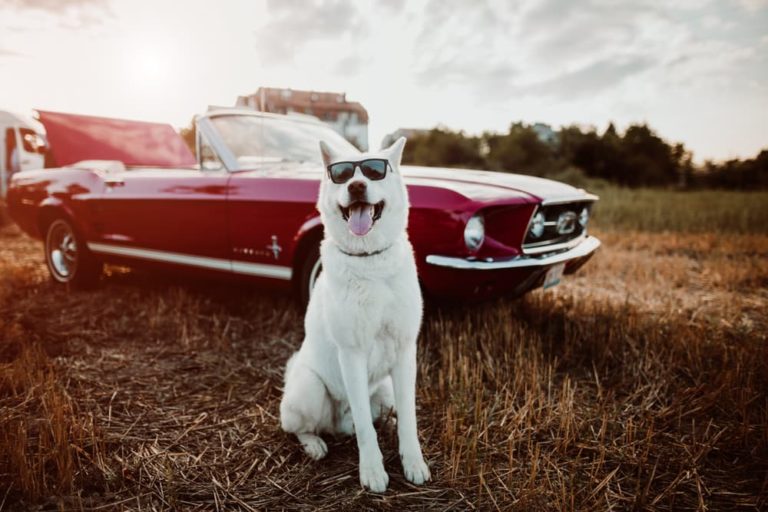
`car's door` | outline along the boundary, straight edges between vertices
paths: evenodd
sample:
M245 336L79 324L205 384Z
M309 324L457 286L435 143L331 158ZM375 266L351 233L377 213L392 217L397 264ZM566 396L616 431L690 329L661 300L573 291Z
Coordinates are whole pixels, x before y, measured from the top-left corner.
M271 169L267 166L254 170L233 173L229 186L229 226L232 251L231 255L234 272L259 277L281 280L290 280L292 276L293 252L294 239L300 227L310 218L316 216L314 201L317 195L318 179L296 177L290 163L284 167L279 165Z
M141 259L230 272L229 243L227 229L227 190L229 175L225 169L170 169L154 168L110 172L105 175L105 190L94 202L93 219L96 238L88 246L97 253Z
M292 142L284 136L277 142L273 141L275 130L266 125L262 116L221 115L203 119L198 123L199 132L210 133L211 149L233 171L228 185L228 220L233 272L263 278L274 284L292 280L293 252L297 234L304 223L317 215L314 207L319 185L319 171L290 158L283 158L279 153L267 151L267 141L288 147ZM291 125L282 128L290 133Z

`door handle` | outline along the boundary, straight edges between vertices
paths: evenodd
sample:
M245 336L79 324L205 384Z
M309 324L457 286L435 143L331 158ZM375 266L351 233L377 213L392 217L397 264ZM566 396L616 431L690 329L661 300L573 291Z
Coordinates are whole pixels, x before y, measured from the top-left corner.
M109 178L105 179L105 185L109 187L113 187L124 186L124 180L120 178Z

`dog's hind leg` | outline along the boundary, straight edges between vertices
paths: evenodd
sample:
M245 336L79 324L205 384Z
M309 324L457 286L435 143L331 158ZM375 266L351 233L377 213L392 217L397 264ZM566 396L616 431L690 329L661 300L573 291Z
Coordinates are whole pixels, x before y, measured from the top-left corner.
M395 410L395 402L394 397L393 384L390 376L386 376L379 384L372 395L370 400L371 406L372 421L376 421L381 418L386 419L387 415L388 415Z
M280 407L281 426L284 431L295 434L301 443L307 455L316 460L323 458L328 453L327 444L316 434L330 428L332 419L331 402L324 384L313 371L292 359L286 368L285 388Z
M391 379L388 375L375 389L374 393L370 396L371 421L375 422L381 418L386 419L389 414L394 411L395 407L394 400L394 393ZM341 402L337 404L337 417L335 421L335 432L339 434L348 435L353 435L355 431L351 410L348 402Z
M354 424L350 407L348 402L339 402L337 405L337 417L335 421L335 433L349 436L354 435Z
M379 420L388 420L391 414L395 412L395 407L393 386L391 378L388 375L376 388L370 399L371 416L374 423ZM336 417L334 427L334 433L345 435L354 435L355 429L350 407L348 402L341 402L336 404ZM396 421L393 416L391 420Z

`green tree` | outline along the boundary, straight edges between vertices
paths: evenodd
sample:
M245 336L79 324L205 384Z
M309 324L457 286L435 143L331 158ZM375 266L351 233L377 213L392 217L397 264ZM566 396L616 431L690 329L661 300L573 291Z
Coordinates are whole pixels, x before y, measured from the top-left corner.
M465 167L482 168L485 162L481 154L481 140L477 137L466 136L462 131L456 132L441 128L435 128L424 134L410 137L404 151L403 162L407 164L430 166Z
M768 149L763 149L754 159L740 160L735 159L719 164L709 161L705 163L703 172L696 174L696 185L701 186L718 188L751 190L768 188Z
M519 122L511 124L508 133L502 135L498 134L486 133L483 137L487 151L486 160L489 169L511 172L518 172L543 175L550 171L555 159L553 148L541 140L540 136L531 126Z
M676 183L678 178L678 164L673 156L673 148L659 137L645 124L630 125L621 141L621 150L623 154L623 167L618 179L619 183L631 186L652 185L667 185Z

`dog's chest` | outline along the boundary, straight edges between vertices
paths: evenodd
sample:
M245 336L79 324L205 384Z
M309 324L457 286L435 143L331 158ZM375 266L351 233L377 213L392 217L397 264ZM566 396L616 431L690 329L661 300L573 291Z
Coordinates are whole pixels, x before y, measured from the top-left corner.
M368 365L369 381L374 382L379 380L389 373L396 363L397 355L403 348L404 339L402 335L394 331L392 324L388 323L384 323L379 330L374 338L369 352L368 361Z
M422 303L412 254L406 251L402 254L392 253L397 258L374 265L362 266L362 260L335 257L333 252L327 260L329 267L327 275L328 282L323 284L324 299L321 304L325 309L324 320L330 336L342 349L354 348L367 354L367 364L369 380L374 383L389 374L397 362L398 356L407 346L416 342L421 319Z

